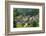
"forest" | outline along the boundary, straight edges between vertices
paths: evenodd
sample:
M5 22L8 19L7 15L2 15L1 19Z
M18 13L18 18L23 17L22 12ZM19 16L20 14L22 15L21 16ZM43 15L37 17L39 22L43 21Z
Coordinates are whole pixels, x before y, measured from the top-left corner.
M13 11L13 26L14 28L18 28L31 27L39 27L39 9L26 8L14 8Z

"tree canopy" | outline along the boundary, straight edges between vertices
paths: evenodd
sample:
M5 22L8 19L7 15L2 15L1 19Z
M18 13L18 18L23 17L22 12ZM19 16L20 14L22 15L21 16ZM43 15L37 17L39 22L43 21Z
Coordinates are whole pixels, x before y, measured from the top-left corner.
M39 12L39 10L38 9L34 9L26 8L14 8L14 13L16 16L20 15L24 15L28 16L26 15L34 16L38 14Z

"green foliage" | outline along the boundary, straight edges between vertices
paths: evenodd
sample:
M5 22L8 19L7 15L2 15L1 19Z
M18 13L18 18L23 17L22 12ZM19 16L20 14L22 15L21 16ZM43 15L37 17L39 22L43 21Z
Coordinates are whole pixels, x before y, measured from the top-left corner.
M14 24L14 28L16 27L16 28L19 28L20 27L21 28L21 27L38 27L39 26L39 16L37 16L37 15L39 15L39 9L29 9L29 8L15 8L13 9L13 24ZM23 20L23 17L24 19L28 18L24 23L19 24L19 23L17 24L17 22L15 20ZM35 20L33 19L30 20L30 18L33 16L35 17ZM25 18L25 16L30 16L30 17L27 17ZM29 20L31 21L31 23L29 23ZM27 25L25 26L26 23L25 22L27 22ZM20 16L20 18L16 18ZM38 18L36 18L36 15ZM20 15L21 15L21 16Z
M34 9L22 8L14 8L14 13L15 11L16 15L27 15L34 16L38 14L39 12L39 10L38 9Z
M32 25L33 23L33 27L38 27L40 25L35 21L33 21Z

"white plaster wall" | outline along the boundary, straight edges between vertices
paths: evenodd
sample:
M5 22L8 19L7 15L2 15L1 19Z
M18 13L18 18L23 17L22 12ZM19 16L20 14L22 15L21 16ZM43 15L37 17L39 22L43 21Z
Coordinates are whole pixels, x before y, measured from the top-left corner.
M0 36L5 36L5 0L0 0ZM37 34L33 34L21 35L10 35L13 36L46 36L46 29L45 30L45 33ZM38 3L45 2L46 3L46 0L11 0L14 1L21 1L32 2L40 2ZM45 19L46 17L46 4L45 5ZM45 28L46 28L46 19L45 20Z

